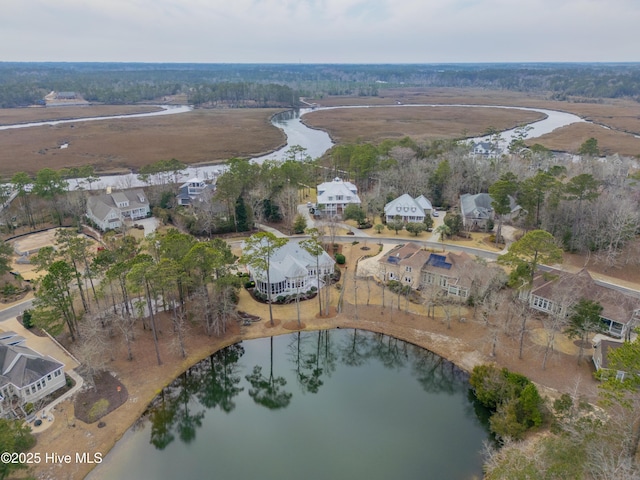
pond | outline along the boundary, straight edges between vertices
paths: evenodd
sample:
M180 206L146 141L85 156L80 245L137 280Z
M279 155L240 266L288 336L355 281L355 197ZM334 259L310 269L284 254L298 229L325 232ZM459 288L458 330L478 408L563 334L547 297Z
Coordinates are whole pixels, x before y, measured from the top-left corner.
M296 479L362 478L371 479L469 479L482 474L481 448L489 433L476 414L469 390L467 374L431 352L388 336L357 330L325 330L247 341L228 347L190 368L156 398L139 424L129 431L87 479L131 478L178 479L184 480L210 478L243 480L261 478Z

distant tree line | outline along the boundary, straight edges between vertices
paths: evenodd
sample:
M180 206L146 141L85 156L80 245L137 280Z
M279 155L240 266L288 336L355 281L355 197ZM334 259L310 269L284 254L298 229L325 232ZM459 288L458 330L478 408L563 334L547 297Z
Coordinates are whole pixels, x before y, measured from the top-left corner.
M426 86L449 87L478 87L516 91L548 92L554 99L632 98L640 101L640 64L512 64L343 65L185 64L87 63L7 63L0 63L0 107L6 108L36 104L51 91L77 91L89 101L120 104L148 101L175 94L187 94L194 103L220 102L262 106L293 105L299 96L322 97L328 95L350 95L375 96L387 88Z
M222 104L234 107L251 106L255 107L294 106L298 104L298 95L294 90L287 86L275 84L261 84L241 82L222 82L209 84L201 84L192 88L189 94L189 102L195 105L208 105L216 106Z

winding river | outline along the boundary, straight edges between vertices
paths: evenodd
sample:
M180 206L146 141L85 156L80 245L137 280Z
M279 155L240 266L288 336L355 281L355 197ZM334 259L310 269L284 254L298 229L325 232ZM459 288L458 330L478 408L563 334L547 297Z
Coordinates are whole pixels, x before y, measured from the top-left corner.
M334 145L327 132L307 127L301 120L303 116L315 110L310 108L302 108L297 110L291 110L275 115L272 119L273 125L283 130L287 138L287 144L273 153L253 158L254 162L261 163L267 160L281 160L285 158L291 146L297 145L303 147L311 158L318 158ZM533 111L543 113L547 118L530 124L524 138L534 138L549 133L558 128L571 124L586 121L576 115L564 112L544 109L524 107L465 105L445 105L411 104L402 105L375 106L375 108L411 108L436 106L440 107L503 108ZM94 183L94 188L103 188L108 185L116 187L121 186L144 186L137 178L135 174L100 177L100 182ZM183 180L195 176L206 179L218 176L225 168L221 165L188 167L184 172ZM510 142L517 129L503 131L501 135L503 149ZM327 109L348 108L374 108L369 106L347 106L343 107L326 107ZM139 115L151 116L163 112L153 112ZM484 137L478 137L470 140L477 141L488 140Z
M309 128L301 121L301 117L313 111L310 107L301 109L288 111L275 115L272 119L273 125L283 130L287 138L287 144L273 153L254 158L254 162L261 163L267 160L283 160L291 146L300 145L311 158L318 158L334 145L327 132ZM456 104L446 105L424 104L369 106L320 107L329 109L346 108L400 108L433 107L501 108L525 110L543 113L547 117L530 125L523 138L535 138L567 125L586 121L576 115L565 112L538 108L492 105L472 105ZM0 126L0 130L5 130L76 122L97 121L118 118L135 118L186 113L194 109L189 106L164 106L162 111L137 114L102 117L93 117ZM91 189L98 190L110 186L116 188L125 188L146 186L139 181L136 174L129 174L101 176L97 182L92 183ZM203 179L215 178L225 169L221 164L210 166L187 167L179 181L197 176ZM501 135L503 149L515 134L517 129L503 131ZM72 178L69 183L71 189L76 189L80 183ZM487 137L476 137L473 141L484 141ZM83 183L83 189L89 186Z
M429 352L388 337L357 331L325 331L250 341L222 351L188 370L151 406L145 427L130 430L90 478L239 478L401 478L470 478L481 474L480 448L488 435L469 396L466 376L445 360ZM253 159L257 163L282 159L292 145L301 145L313 159L320 156L334 145L326 132L308 128L300 120L313 109L302 109L274 115L272 123L286 134L288 144L274 153ZM572 114L544 109L493 106L542 112L547 118L531 124L525 138L534 138L583 119ZM185 105L151 113L1 126L0 130L85 121L176 114L192 111ZM103 176L91 188L143 186L135 174ZM225 167L219 166L188 168L183 177L213 178ZM501 133L507 144L516 129ZM384 108L424 107L432 105L403 105ZM488 108L488 106L449 105L459 107ZM71 180L71 189L79 183ZM270 398L280 388L280 394Z

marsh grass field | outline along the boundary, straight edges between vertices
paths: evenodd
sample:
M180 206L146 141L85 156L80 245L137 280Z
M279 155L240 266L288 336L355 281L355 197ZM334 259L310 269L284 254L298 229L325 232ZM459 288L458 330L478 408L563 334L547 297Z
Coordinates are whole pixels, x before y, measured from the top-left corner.
M468 88L407 88L381 90L378 97L332 97L313 100L322 106L365 105L429 104L438 105L495 105L531 107L562 111L575 114L596 125L573 124L527 142L531 144L538 143L552 150L576 153L582 143L590 137L597 138L601 152L606 155L617 153L624 156L640 156L640 103L631 100L615 99L595 99L571 98L565 101L550 100L547 96L522 92ZM498 124L510 115L508 110L501 110L503 116L496 118L487 117L496 124L482 124L480 119L476 117L470 119L470 127L466 127L467 136L473 136L474 132L484 132L489 125L500 129ZM444 138L459 138L463 130L460 124L451 121L449 130ZM318 123L330 125L340 110L316 112L324 116ZM349 125L350 137L357 137L359 118L352 118ZM363 139L370 134L364 127L359 134ZM317 125L311 116L304 120L310 125Z
M312 112L303 117L304 123L311 127L327 131L335 143L353 143L361 141L377 143L385 139L397 140L408 136L419 142L441 139L456 139L483 135L490 126L502 131L544 119L544 114L530 111L493 108L418 106L404 106L385 107L381 106L368 108L325 110Z
M233 157L246 157L266 154L284 145L286 140L284 134L270 123L271 116L282 110L274 109L245 109L225 110L200 109L185 113L153 117L113 119L14 129L0 131L0 170L5 178L19 171L34 173L45 167L54 169L87 165L93 165L98 173L123 173L165 159L175 158L187 164L209 164L221 162ZM111 107L95 106L80 109L84 116L98 116L116 114ZM46 109L30 109L34 112L42 112L42 118L33 113L28 121L52 120ZM6 123L11 123L10 112L0 110L0 115ZM60 118L69 118L72 114L57 108Z
M315 101L323 106L369 105L373 108L316 111L305 116L304 120L309 126L326 130L336 142L367 141L377 143L385 139L398 139L408 136L420 141L480 136L489 128L506 129L541 119L542 114L521 110L490 108L440 107L403 107L397 104L460 105L496 105L534 107L564 111L576 114L596 124L572 124L529 142L541 144L552 150L575 152L587 138L596 137L602 154L640 155L640 103L620 100L591 100L553 101L541 95L493 90L469 89L407 89L399 90L385 89L376 97L330 97ZM104 174L137 171L140 167L165 159L175 158L187 164L198 165L221 163L233 157L253 157L270 153L286 143L285 135L269 121L280 109L197 109L187 113L154 117L114 119L7 130L0 131L0 173L4 179L21 170L32 174L45 167L56 168L93 165L98 173ZM121 106L97 105L78 107L0 109L0 125L64 119L149 112L159 108L148 105ZM375 108L376 105L393 105L399 108Z

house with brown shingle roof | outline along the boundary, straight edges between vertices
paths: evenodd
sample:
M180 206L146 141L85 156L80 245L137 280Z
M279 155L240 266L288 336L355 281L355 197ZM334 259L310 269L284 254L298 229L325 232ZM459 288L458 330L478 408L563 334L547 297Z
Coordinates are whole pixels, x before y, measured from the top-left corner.
M640 299L636 298L613 289L597 285L587 270L583 269L575 274L567 272L555 271L535 275L532 289L520 296L524 297L528 293L530 308L549 314L559 314L570 315L572 307L582 299L585 299L600 303L603 308L601 315L606 335L619 338L624 338L629 336L634 327L640 323Z
M415 289L424 289L431 285L439 287L445 294L466 299L472 294L475 289L479 289L493 278L495 271L502 271L495 267L478 264L472 257L464 252L456 253L451 252L443 253L436 253L425 250L419 245L411 242L394 248L386 255L379 260L379 279L385 281L396 280Z
M601 376L615 375L618 380L623 380L627 374L625 371L614 370L610 368L608 355L610 351L614 350L621 347L622 343L618 341L608 340L597 335L593 342L594 353L592 359L597 372L601 371Z
M416 243L411 242L406 244L397 246L393 249L379 261L380 265L380 274L381 280L386 281L395 280L411 286L418 289L421 279L421 270L428 259L429 253Z
M474 259L464 252L456 253L448 252L444 254L431 253L422 270L422 285L439 285L447 294L463 298L468 298L472 290L474 279L471 273L473 271Z

